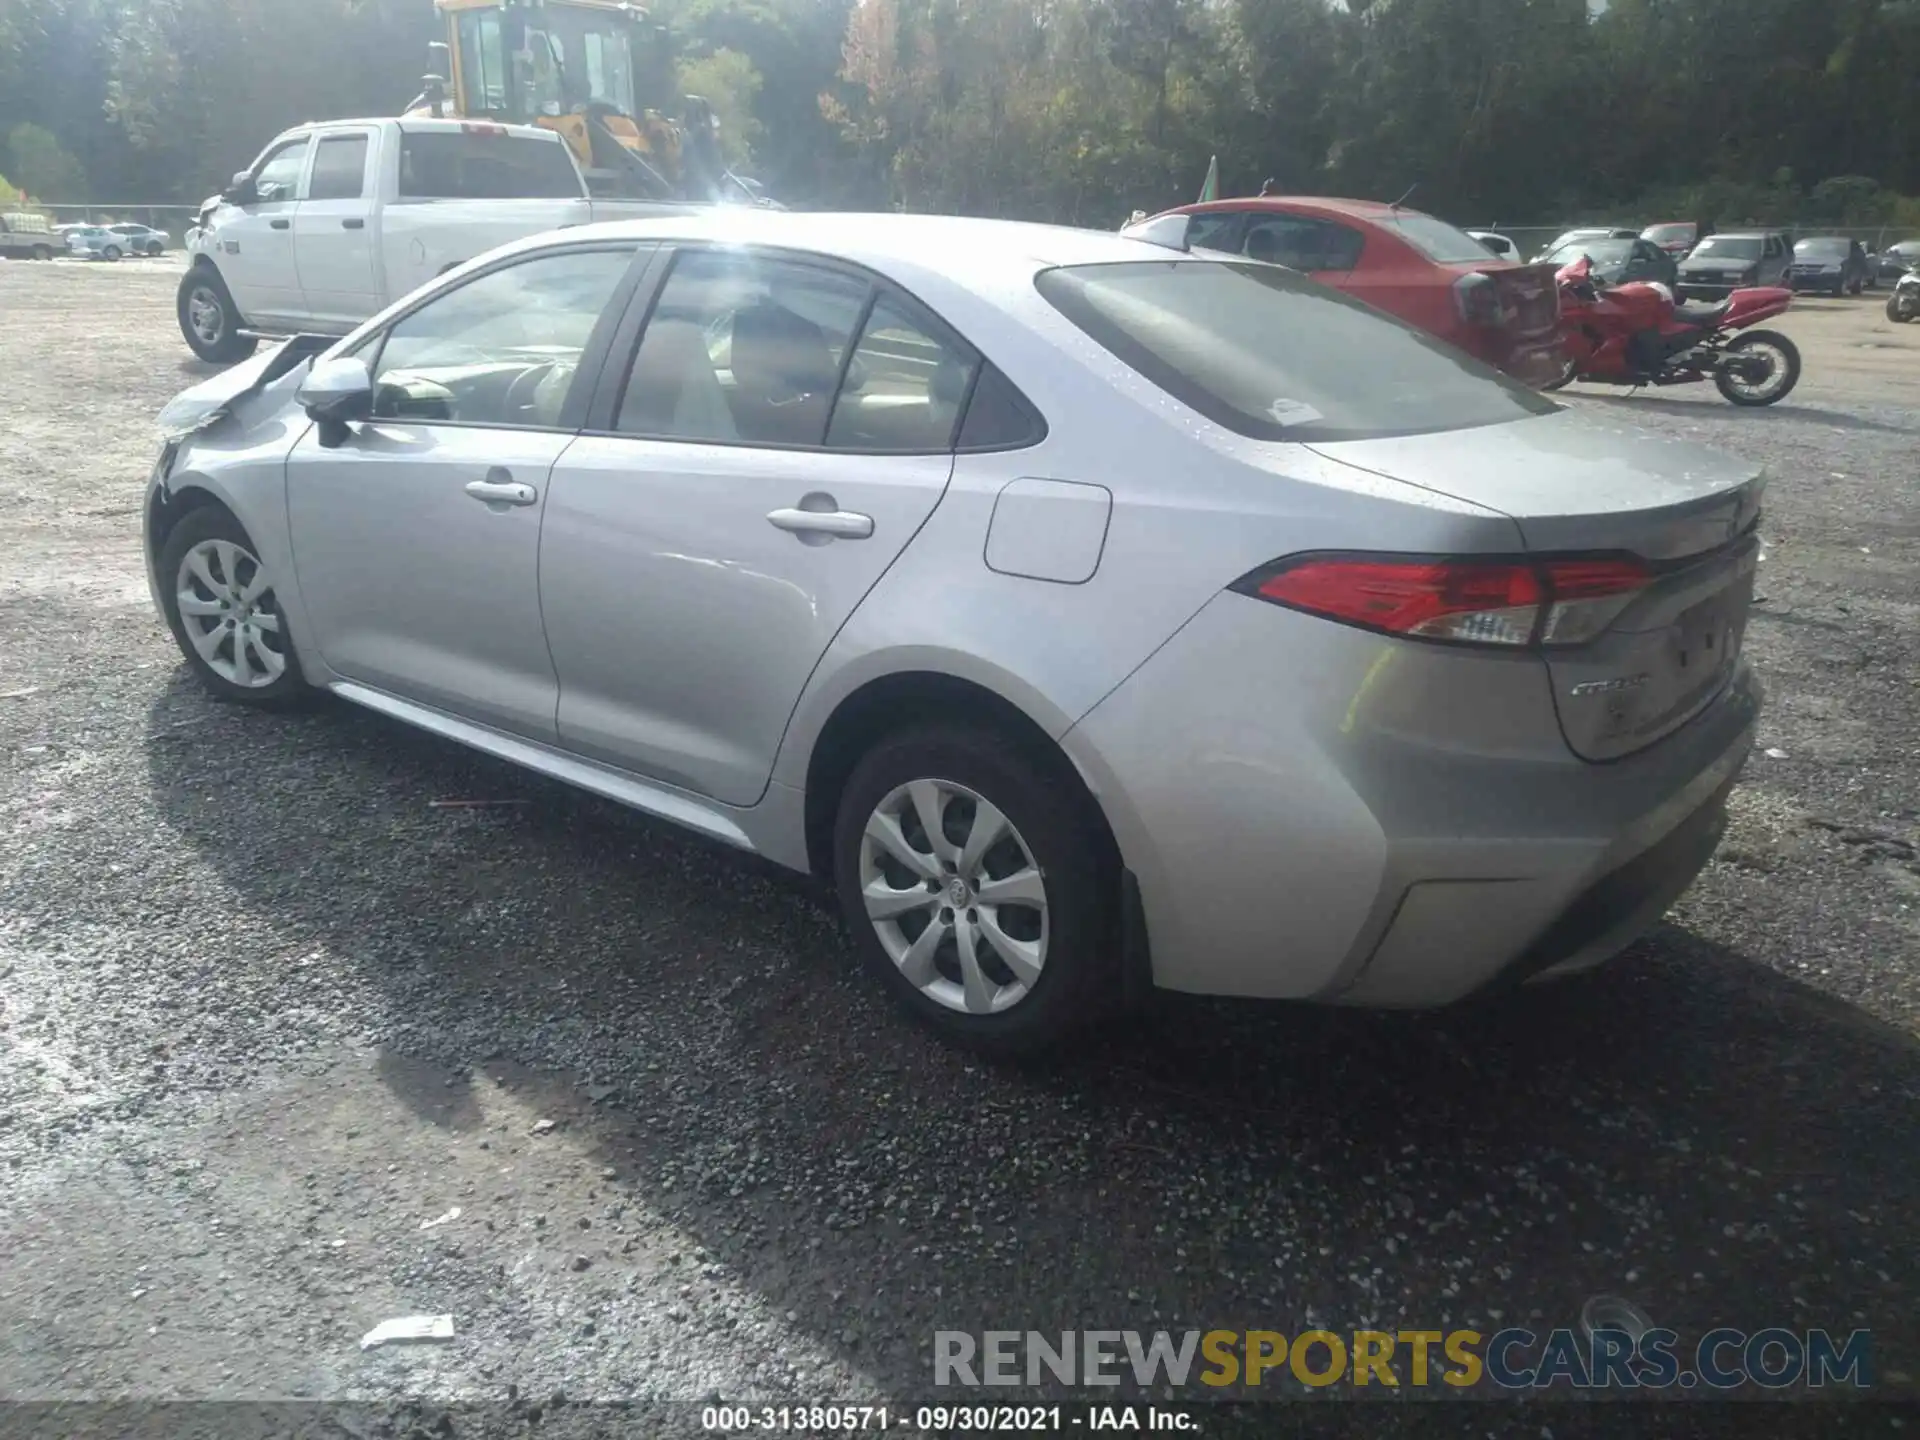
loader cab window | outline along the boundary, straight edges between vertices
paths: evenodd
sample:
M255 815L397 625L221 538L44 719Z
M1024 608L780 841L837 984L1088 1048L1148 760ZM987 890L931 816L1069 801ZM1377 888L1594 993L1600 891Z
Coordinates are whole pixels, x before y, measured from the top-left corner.
M468 113L499 116L508 113L510 84L499 14L494 11L466 11L459 15L458 34L461 79L465 91L464 106Z

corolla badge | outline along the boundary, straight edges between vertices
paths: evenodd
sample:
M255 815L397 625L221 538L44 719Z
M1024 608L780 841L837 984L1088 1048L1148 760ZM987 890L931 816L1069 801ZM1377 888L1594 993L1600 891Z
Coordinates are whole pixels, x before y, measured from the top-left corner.
M1569 693L1574 698L1613 693L1640 688L1646 685L1651 678L1649 674L1643 673L1637 675L1617 677L1604 680L1586 682L1572 687Z

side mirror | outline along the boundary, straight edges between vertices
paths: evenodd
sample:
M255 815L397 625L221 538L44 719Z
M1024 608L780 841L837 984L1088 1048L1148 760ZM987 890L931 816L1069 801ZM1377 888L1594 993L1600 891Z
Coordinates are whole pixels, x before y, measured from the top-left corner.
M345 441L351 422L369 419L373 410L374 388L366 362L356 357L340 357L317 362L296 392L296 398L308 415L320 425L319 442L329 449Z
M247 171L236 172L221 198L228 203L243 206L253 202L258 198L253 176Z

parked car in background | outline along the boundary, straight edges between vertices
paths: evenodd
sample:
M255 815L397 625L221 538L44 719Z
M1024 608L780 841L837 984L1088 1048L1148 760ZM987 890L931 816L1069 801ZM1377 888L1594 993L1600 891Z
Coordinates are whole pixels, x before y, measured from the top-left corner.
M64 240L52 231L43 215L27 212L0 214L0 256L9 259L47 260L64 250Z
M1510 238L1496 232L1477 230L1471 230L1466 232L1488 250L1499 258L1517 262L1522 258L1517 244Z
M1873 258L1876 281L1891 283L1896 282L1904 275L1915 268L1920 268L1920 238L1896 243L1880 250Z
M1699 222L1660 222L1649 226L1640 232L1640 238L1652 243L1677 260L1684 259L1701 239L1703 227Z
M1411 323L1529 384L1545 384L1561 371L1558 349L1559 299L1551 268L1499 260L1469 234L1431 215L1379 202L1318 197L1256 197L1202 203L1165 213L1189 217L1184 243L1287 266ZM1122 232L1130 235L1163 217L1155 217Z
M1885 309L1886 317L1895 323L1909 323L1920 317L1920 267L1907 272L1894 282L1893 293L1889 296Z
M104 227L87 225L67 227L64 238L68 253L78 258L112 261L118 261L127 253L128 245L123 237Z
M1793 250L1783 231L1754 231L1722 232L1703 239L1679 266L1678 284L1683 298L1721 298L1742 287L1787 285Z
M1752 600L1765 476L1759 466L1558 406L1393 318L1286 269L1080 230L928 215L789 215L714 206L702 214L536 235L427 285L316 358L297 341L216 376L169 404L142 514L152 600L199 683L223 701L281 706L319 690L831 882L862 965L916 1017L963 1044L1037 1055L1150 990L1415 1007L1593 968L1652 926L1712 857L1761 702L1741 644ZM315 747L372 744L324 726Z
M1638 281L1658 282L1673 287L1676 283L1678 264L1674 257L1650 241L1643 239L1604 238L1572 241L1559 247L1545 261L1557 271L1585 257L1590 261L1590 273L1605 284L1612 285Z
M1602 227L1580 227L1564 232L1535 256L1535 263L1544 262L1549 255L1567 244L1581 240L1616 239L1638 239L1639 231L1626 227Z
M125 240L128 253L153 256L157 256L165 252L170 242L166 232L144 225L132 223L107 225L107 229Z
M1856 240L1842 236L1817 236L1800 239L1794 243L1788 283L1796 291L1819 291L1830 295L1859 294L1870 285L1877 286L1877 276L1862 245Z

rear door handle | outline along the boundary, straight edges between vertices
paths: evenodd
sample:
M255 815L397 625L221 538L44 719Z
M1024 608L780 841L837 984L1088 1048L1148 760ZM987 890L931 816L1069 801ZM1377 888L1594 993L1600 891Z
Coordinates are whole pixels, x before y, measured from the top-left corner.
M270 228L277 230L285 230L290 228L291 220L286 218L274 218L269 220Z
M361 218L343 218L340 223L345 230L360 230L365 228L365 220Z
M530 484L503 479L490 479L470 482L464 487L466 494L491 506L529 506L535 504L538 497L536 489ZM496 470L495 475L505 474Z
M796 508L782 508L770 512L766 519L778 529L803 536L816 535L826 537L849 539L863 539L871 537L874 531L873 518L865 514L836 510L815 510Z

